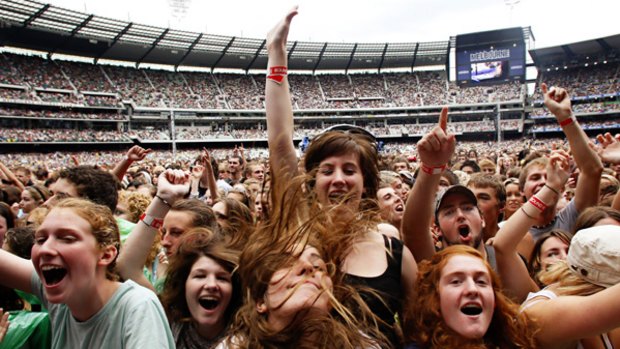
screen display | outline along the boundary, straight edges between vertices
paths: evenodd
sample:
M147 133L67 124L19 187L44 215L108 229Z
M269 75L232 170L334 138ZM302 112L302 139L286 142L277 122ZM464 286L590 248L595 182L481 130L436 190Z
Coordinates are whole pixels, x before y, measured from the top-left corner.
M460 85L470 85L493 84L512 81L523 81L525 74L525 44L522 38L519 40L512 35L513 41L503 35L503 30L493 32L469 34L464 35L465 39L459 41L459 37L457 37L456 58L456 71L457 83ZM459 42L466 42L466 43L459 46Z

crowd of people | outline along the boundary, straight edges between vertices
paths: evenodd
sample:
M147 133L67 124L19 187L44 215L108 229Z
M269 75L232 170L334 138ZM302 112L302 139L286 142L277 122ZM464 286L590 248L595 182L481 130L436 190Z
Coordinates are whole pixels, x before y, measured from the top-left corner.
M136 107L207 109L238 109L245 110L264 109L264 75L256 74L247 75L222 73L175 72L62 61L4 53L2 58L6 65L0 71L0 83L20 88L0 88L0 94L4 99L97 106L118 107L121 100L132 100ZM458 104L491 103L502 101L525 101L525 85L515 82L494 86L483 86L462 88L447 80L446 72L440 71L416 71L411 73L383 73L300 75L291 76L292 101L295 109L342 109L430 106ZM614 93L619 89L617 63L540 73L542 79L554 85L565 86L574 92L575 97ZM530 100L541 101L541 95L537 91ZM108 94L96 97L92 92Z
M268 34L265 44L268 55L268 75L252 89L262 88L266 117L265 131L240 131L242 138L259 135L268 139L268 148L201 149L170 154L135 145L124 152L96 152L0 155L0 348L346 348L350 349L409 348L620 348L620 138L605 132L590 140L574 113L570 90L541 83L541 97L564 137L547 141L459 142L455 136L460 132L486 129L489 119L453 124L448 107L443 107L434 124L396 127L423 136L416 144L379 143L374 135L393 130L375 122L365 126L332 124L315 131L302 149L295 147L294 107L300 100L288 80L287 36L298 8L293 8ZM144 70L131 72L142 76L145 89L168 83L175 75L162 74L152 80ZM462 104L502 92L473 90L460 96ZM330 85L367 83L366 78L329 77ZM1 130L0 137L35 137L30 130ZM348 103L333 87L322 92L334 103ZM376 99L380 85L350 90ZM211 131L179 128L179 135L205 137ZM118 132L94 131L95 137L115 137ZM223 87L227 96L251 90ZM521 127L521 119L504 121L506 127ZM125 74L120 69L109 77L112 84ZM164 102L171 92L162 89L157 101ZM304 81L320 86L321 79L313 76ZM256 102L247 94L244 109ZM49 138L59 139L64 136L47 130ZM421 79L434 85L432 73ZM148 129L151 138L163 130ZM77 139L90 135L75 133Z

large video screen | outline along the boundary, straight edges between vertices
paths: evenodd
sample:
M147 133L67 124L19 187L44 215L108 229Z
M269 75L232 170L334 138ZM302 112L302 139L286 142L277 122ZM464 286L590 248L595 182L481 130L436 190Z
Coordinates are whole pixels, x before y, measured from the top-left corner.
M458 85L473 85L494 84L512 81L523 81L525 74L525 45L523 39L503 34L501 30L499 31L464 35L465 40L457 38L456 57L456 76Z

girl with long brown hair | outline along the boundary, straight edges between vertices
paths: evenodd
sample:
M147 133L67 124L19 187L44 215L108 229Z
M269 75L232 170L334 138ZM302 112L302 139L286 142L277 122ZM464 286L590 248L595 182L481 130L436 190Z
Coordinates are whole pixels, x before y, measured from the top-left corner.
M366 298L371 309L381 318L392 341L396 346L395 316L401 311L404 295L410 294L415 282L416 264L411 253L398 239L385 237L378 225L376 196L379 180L377 146L373 136L363 129L348 126L328 130L312 140L304 155L304 170L309 176L305 186L308 197L319 203L321 207L329 207L343 202L366 223L353 234L336 235L331 230L321 237L326 251L325 260L336 263L336 268L346 273L347 283L366 286L380 294L380 299L369 294ZM272 180L286 182L298 174L298 161L293 143L293 115L288 82L286 75L288 61L286 49L286 42L291 21L297 13L296 7L268 34L266 45L268 54L268 72L265 90L267 124Z

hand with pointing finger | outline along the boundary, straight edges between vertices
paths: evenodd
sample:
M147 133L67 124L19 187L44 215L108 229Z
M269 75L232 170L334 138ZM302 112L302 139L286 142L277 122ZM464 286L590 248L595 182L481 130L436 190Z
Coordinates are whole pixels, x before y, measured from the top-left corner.
M448 113L448 108L444 107L441 111L438 124L417 143L419 157L423 164L430 166L437 167L443 166L447 164L453 156L456 142L454 134L448 133L447 129Z

